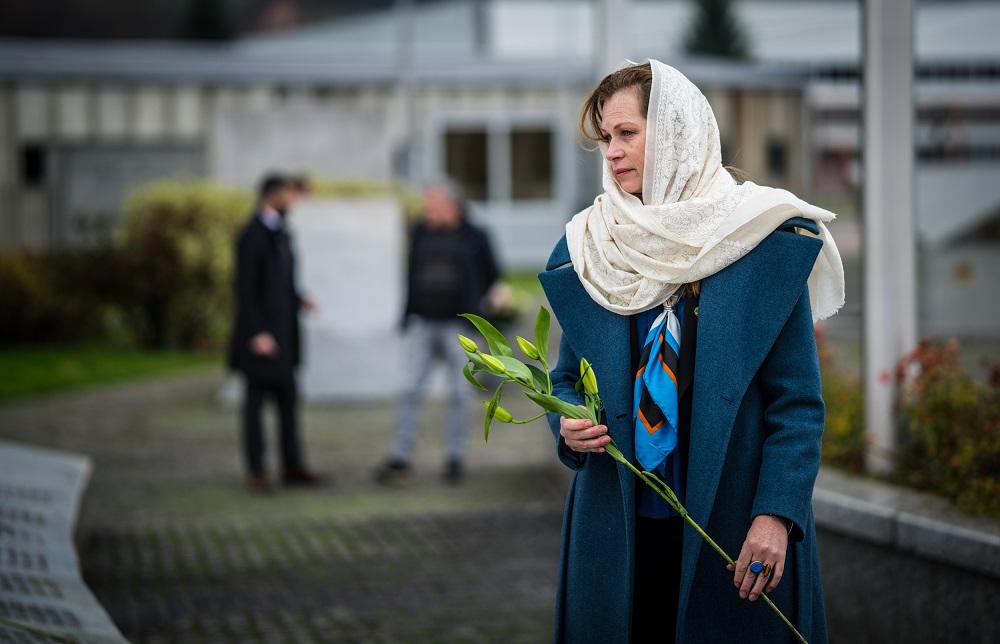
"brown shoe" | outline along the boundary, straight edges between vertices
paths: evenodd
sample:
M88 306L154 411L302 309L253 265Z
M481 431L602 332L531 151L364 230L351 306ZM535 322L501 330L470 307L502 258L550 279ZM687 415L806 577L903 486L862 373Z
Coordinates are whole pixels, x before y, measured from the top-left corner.
M284 473L283 482L286 485L295 485L306 486L319 485L325 482L325 478L319 474L303 468L304 469L292 470Z
M265 475L253 475L248 480L248 488L253 493L261 494L270 492L273 489L269 478Z

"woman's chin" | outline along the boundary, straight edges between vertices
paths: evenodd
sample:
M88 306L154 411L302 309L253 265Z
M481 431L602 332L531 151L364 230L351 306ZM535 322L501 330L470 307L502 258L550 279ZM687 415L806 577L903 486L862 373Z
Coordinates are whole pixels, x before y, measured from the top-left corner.
M636 181L626 181L621 185L623 191L635 195L641 195L642 191L642 186L640 182Z
M622 190L624 192L632 194L642 194L642 189L641 182L629 176L627 176L622 179L616 180L619 186ZM632 175L634 173L628 173L628 175Z

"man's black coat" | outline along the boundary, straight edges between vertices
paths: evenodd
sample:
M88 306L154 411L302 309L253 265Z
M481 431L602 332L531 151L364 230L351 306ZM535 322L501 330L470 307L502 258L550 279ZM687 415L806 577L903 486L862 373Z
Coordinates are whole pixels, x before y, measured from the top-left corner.
M291 377L300 361L300 333L298 315L301 300L296 290L294 280L295 271L289 235L282 230L272 232L256 213L240 232L236 244L235 317L227 358L229 366L256 380L280 380ZM278 344L278 356L266 357L251 353L249 344L252 337L261 332L270 332Z

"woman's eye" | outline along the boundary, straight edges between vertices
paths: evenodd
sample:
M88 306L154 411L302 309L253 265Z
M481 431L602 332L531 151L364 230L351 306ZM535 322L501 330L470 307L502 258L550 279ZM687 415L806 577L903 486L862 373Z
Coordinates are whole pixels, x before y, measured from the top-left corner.
M623 130L622 132L622 136L624 137L628 137L633 136L634 132L630 130Z

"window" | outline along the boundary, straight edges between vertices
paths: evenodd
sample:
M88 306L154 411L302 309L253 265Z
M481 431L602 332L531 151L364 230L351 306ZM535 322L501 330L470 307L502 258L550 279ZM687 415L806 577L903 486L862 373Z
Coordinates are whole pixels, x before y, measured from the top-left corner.
M27 144L22 147L21 156L21 167L22 183L24 187L31 188L44 186L46 179L46 150L42 145L36 144Z
M511 132L510 139L511 150L510 157L511 197L515 200L543 200L553 198L552 132L547 129L516 129Z
M472 124L464 123L447 127L443 135L443 173L460 185L468 200L479 201L489 200L500 201L548 201L556 198L555 171L555 134L551 127L541 124L512 123L500 121L492 123Z
M461 186L466 198L470 200L484 200L488 198L487 149L487 132L483 130L448 130L445 134L445 174Z

